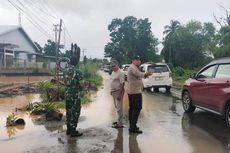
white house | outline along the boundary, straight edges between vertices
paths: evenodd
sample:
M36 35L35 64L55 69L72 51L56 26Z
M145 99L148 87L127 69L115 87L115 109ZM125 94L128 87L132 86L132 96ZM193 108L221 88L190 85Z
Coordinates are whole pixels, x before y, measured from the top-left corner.
M36 62L36 55L39 55L39 51L37 47L25 31L21 26L1 26L0 24L0 66L2 66L6 67L8 62L9 67L11 64L9 63L18 62L25 62L23 61L32 62Z

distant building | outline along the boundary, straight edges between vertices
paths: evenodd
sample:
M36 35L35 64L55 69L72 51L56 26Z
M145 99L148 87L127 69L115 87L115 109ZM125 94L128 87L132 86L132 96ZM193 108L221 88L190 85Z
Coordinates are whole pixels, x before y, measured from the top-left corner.
M39 53L39 50L33 42L25 31L21 26L0 26L0 67L10 67L14 63L18 63L26 61L27 62L36 62L36 57L37 55L41 55L41 53Z

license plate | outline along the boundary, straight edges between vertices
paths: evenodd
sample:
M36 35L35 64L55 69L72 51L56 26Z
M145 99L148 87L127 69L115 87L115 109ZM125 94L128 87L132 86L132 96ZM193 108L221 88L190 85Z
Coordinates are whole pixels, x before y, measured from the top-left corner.
M163 79L163 77L155 77L155 80L158 81L162 81Z

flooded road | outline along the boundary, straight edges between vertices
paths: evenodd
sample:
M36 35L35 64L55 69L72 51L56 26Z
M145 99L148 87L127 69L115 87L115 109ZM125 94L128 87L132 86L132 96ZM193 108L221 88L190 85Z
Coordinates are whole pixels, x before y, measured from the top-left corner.
M78 138L71 138L65 135L66 127L64 121L60 123L46 123L42 125L35 122L33 118L26 113L17 112L19 116L23 117L26 121L25 127L16 127L13 129L7 129L5 126L5 119L9 112L14 110L12 106L20 100L11 99L6 100L0 99L0 148L8 153L23 152L29 153L32 152L54 152L56 153L75 152L79 153L84 152L93 152L132 153L229 153L230 133L224 124L224 120L219 116L200 110L196 110L194 114L190 115L184 113L182 109L181 102L178 98L171 96L175 94L168 94L163 91L157 93L143 92L143 107L138 121L138 125L144 133L137 135L128 133L128 103L127 94L124 98L124 118L125 128L121 129L115 129L111 128L112 122L116 120L116 113L113 105L112 98L109 93L109 75L102 72L104 79L104 84L98 92L92 96L92 103L82 107L81 117L78 125L79 129L84 135ZM35 101L39 100L38 94L24 98L28 101ZM17 131L13 134L9 135L10 131ZM9 101L10 106L7 105Z

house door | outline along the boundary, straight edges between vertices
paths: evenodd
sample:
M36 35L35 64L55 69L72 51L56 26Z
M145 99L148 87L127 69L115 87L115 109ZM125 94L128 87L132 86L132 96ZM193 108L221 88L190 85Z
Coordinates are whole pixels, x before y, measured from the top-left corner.
M13 56L11 55L6 55L6 67L9 68L13 66Z

